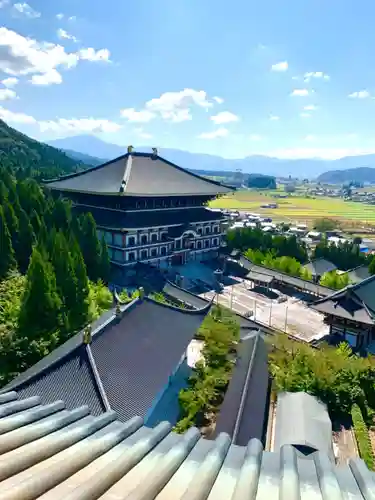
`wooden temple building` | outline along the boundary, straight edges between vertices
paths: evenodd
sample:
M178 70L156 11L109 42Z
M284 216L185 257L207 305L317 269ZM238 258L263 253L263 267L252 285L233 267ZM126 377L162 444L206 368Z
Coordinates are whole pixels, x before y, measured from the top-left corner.
M207 203L218 196L231 192L233 189L184 169L158 156L156 148L150 153L134 152L132 147L128 147L128 152L122 156L93 168L61 177L48 182L47 186L56 194L71 199L76 213L91 212L96 222L100 237L104 237L109 249L111 262L127 270L138 262L147 263L160 268L167 268L172 265L181 265L190 260L202 261L216 258L224 235L222 224L224 216L219 212L206 208Z
M310 305L311 308L325 315L325 320L330 326L330 339L337 342L346 340L354 349L365 349L375 341L375 276L371 276L356 284L349 285L343 289L336 292L317 301Z

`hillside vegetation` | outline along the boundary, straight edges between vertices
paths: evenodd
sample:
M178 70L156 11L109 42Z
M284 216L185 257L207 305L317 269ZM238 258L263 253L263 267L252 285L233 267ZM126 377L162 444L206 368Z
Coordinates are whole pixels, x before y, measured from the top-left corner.
M73 172L91 166L69 156L60 150L32 139L26 135L8 126L4 121L0 120L0 168L12 168L18 177L25 177L48 178L55 177L59 175Z
M317 179L318 182L332 184L342 184L352 182L354 181L362 183L370 182L371 183L375 182L375 168L369 167L360 167L356 168L352 168L344 170L334 170L328 171L320 175Z

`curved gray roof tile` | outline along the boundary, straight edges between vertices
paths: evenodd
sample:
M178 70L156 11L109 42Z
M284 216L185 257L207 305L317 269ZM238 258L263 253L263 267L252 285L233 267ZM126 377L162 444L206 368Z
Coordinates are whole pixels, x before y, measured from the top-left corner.
M306 498L310 500L337 500L342 499L361 500L373 498L374 476L361 459L351 460L348 465L336 467L322 451L307 458L301 459L291 445L284 445L279 452L265 452L259 440L252 439L246 447L231 444L228 434L222 433L213 442L202 438L197 429L193 428L183 435L172 433L170 424L164 422L153 428L144 427L142 419L136 416L124 423L118 421L114 412L108 412L96 417L88 414L88 408L66 410L58 403L49 407L39 405L22 412L15 407L7 417L0 417L0 496L2 500L36 500L133 499L184 500L190 499L211 500L270 500L276 498L295 500Z

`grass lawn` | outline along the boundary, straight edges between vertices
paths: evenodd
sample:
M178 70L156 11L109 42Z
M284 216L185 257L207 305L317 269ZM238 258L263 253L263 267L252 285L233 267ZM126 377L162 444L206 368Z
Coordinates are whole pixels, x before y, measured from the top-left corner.
M323 217L337 218L345 227L356 227L375 226L375 205L367 205L355 202L346 202L341 199L329 198L321 198L311 199L296 195L290 197L285 199L275 199L270 195L274 192L268 191L262 192L249 190L238 191L230 195L212 201L210 205L213 208L236 209L251 211L272 216L276 220L286 220L295 223L304 223L310 225L316 219ZM278 204L278 209L261 209L259 205L273 202Z

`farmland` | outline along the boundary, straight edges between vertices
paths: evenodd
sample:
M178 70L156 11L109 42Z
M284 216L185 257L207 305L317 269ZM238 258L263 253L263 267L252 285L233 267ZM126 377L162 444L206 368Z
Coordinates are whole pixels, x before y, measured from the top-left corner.
M323 217L330 217L338 220L343 226L357 228L369 226L375 226L375 205L368 205L356 202L347 202L342 199L325 197L309 198L302 194L296 193L287 198L277 199L272 196L277 191L266 191L242 190L213 201L210 205L213 208L236 209L270 215L276 220L283 220L295 223L304 223L310 226L314 220ZM260 204L275 203L279 204L277 209L261 209Z

